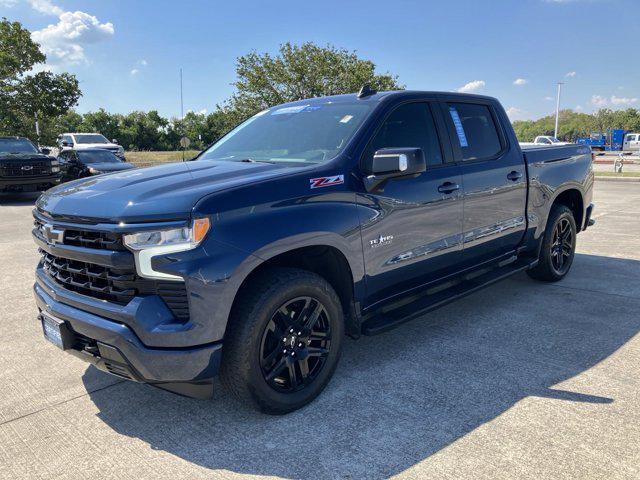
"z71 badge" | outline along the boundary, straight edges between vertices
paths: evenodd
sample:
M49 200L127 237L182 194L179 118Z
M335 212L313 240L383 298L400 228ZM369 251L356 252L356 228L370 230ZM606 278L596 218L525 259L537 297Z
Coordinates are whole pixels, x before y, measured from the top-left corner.
M336 175L334 176L322 177L310 179L310 188L313 189L323 187L325 187L342 184L344 183L344 175Z

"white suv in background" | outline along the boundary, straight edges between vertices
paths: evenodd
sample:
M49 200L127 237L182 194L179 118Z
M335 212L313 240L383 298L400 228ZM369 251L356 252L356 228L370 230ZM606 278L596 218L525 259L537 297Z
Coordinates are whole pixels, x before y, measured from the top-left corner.
M563 142L552 136L537 136L534 141L533 143L539 145L565 145L571 143L569 142Z
M117 144L115 138L111 143L103 135L96 133L64 133L58 136L58 144L60 148L60 152L67 150L80 150L98 148L110 151L120 158L124 160L125 156L123 147Z

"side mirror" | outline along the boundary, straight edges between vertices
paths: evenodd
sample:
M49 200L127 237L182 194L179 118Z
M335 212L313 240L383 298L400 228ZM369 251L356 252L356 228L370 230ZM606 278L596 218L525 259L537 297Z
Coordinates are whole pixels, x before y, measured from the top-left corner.
M426 162L422 148L387 148L376 151L373 156L364 167L365 172L367 175L364 179L365 186L368 191L372 191L388 180L394 178L405 178L414 177L426 171Z
M49 155L51 152L52 151L48 148L41 148L40 150L42 154L47 155Z
M60 146L67 147L72 145L67 141L62 141Z
M114 144L118 144L118 143L117 139L112 139L112 143Z

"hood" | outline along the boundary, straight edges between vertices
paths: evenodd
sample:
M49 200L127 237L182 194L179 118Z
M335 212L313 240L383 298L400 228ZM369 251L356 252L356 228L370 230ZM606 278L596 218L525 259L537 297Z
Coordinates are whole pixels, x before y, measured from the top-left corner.
M0 162L5 163L9 163L14 162L19 163L23 163L26 161L49 161L54 160L54 158L41 153L26 153L12 154L0 153Z
M291 167L261 163L250 163L223 161L202 161L175 163L147 168L126 170L69 182L46 191L37 201L36 207L52 216L79 217L107 222L118 222L123 221L128 223L184 219L188 218L193 207L199 199L206 195L234 187L285 175L291 171Z
M127 170L135 168L132 164L121 162L100 162L98 163L88 163L84 165L88 168L93 168L101 172L111 172Z

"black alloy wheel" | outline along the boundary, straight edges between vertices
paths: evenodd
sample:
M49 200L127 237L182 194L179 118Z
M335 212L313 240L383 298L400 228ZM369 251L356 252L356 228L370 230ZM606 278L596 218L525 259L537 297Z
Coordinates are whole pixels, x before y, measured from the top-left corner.
M570 260L573 254L574 249L575 237L574 233L568 218L564 217L557 222L553 232L550 255L552 266L555 271L558 275L564 275L569 269L571 264Z
M311 383L318 375L325 365L331 348L331 327L326 309L320 300L307 296L291 299L276 310L272 316L263 333L260 346L260 365L263 376L268 385L277 391L287 393L299 391Z

